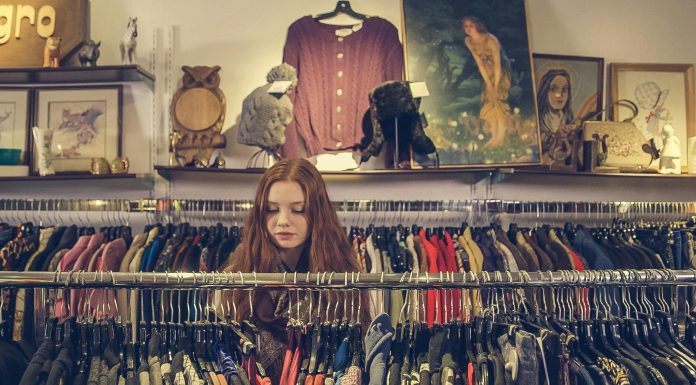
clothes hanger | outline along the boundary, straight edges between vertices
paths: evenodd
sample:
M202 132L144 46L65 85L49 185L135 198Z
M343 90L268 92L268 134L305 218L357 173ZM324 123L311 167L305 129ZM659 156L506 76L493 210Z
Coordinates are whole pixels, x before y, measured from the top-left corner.
M310 312L309 316L311 320L311 325L308 331L311 337L311 347L309 352L308 371L309 374L316 374L320 358L320 353L322 349L323 342L322 338L322 323L320 317L320 311L322 303L322 299L321 292L319 295L316 318L312 312L313 306L312 302L314 296L310 289L309 293L310 299ZM317 287L320 282L320 277L317 273Z
M321 328L321 335L320 340L322 341L321 348L318 359L319 363L317 367L317 372L320 373L326 374L329 369L330 364L329 360L331 355L331 323L329 320L329 310L331 307L331 296L329 291L324 290L328 302L326 306L325 316ZM332 272L329 278L330 283L333 272ZM324 276L322 276L322 285L324 282ZM319 313L321 307L318 310Z

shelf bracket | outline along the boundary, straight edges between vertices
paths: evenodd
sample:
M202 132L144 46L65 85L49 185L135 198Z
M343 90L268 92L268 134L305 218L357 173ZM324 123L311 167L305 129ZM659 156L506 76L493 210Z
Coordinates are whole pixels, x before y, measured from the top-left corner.
M501 168L491 175L491 184L496 184L504 181L512 177L512 176L515 172L514 168Z

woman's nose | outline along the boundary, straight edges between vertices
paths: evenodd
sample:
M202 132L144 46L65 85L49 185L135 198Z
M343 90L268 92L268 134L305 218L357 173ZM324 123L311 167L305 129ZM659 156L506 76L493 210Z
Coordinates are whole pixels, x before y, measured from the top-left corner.
M289 217L287 212L283 210L280 210L278 214L278 219L277 224L280 226L285 226L289 224Z

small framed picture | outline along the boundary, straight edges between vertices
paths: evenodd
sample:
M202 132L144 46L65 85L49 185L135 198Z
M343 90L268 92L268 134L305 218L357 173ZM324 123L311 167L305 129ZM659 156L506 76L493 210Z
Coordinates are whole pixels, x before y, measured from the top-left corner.
M696 128L694 124L694 68L692 64L613 63L610 66L610 93L612 102L622 99L632 100L638 106L638 114L632 121L644 137L646 142L652 141L658 150L662 150L666 139L669 138L670 146L675 148L678 143L682 161L682 169L687 170L687 139L696 135ZM614 106L612 112L613 120L619 121L632 117L631 109ZM676 153L673 148L671 152Z
M601 116L596 115L603 109L604 59L596 57L573 56L533 53L538 112L543 158L545 163L550 161L550 151L555 138L559 135L566 134L580 127L582 121L591 118L595 120L601 120Z
M122 110L122 86L101 86L93 87L45 88L35 90L35 108L33 125L41 128L46 127L53 129L53 137L51 147L52 162L56 172L88 172L92 158L104 158L109 162L116 157L121 156Z
M29 143L28 127L29 125L31 108L31 90L27 88L0 88L0 148L5 149L19 149L21 152L20 156L21 164L27 164L28 160L27 151Z

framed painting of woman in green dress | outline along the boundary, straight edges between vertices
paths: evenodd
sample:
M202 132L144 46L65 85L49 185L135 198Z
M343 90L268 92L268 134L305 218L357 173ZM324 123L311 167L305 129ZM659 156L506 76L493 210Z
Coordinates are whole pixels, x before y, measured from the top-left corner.
M421 109L428 123L426 133L437 147L440 165L449 167L540 164L540 139L534 92L533 77L524 0L495 1L485 0L403 0L404 39L407 79L412 82L425 82L431 96L422 97ZM427 160L415 159L417 164L427 164Z

